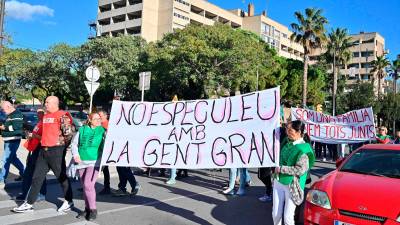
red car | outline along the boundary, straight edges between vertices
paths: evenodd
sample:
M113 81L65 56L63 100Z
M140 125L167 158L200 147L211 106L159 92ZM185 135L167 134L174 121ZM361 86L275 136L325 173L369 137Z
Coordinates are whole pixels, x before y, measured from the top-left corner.
M313 184L306 197L304 220L304 225L400 225L400 145L390 144L375 145L366 145L358 149L343 160L337 161L337 169L324 176L314 184Z

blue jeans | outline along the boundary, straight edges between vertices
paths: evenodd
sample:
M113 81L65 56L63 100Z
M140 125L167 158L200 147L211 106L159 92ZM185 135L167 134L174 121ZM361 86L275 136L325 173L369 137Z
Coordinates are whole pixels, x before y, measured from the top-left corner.
M171 168L170 171L170 180L175 180L175 179L177 175L177 169L175 168Z
M39 148L34 151L35 152L30 152L27 158L27 161L26 168L23 175L22 188L22 196L27 196L28 193L30 189L32 183L32 179L34 171L36 166L36 162L38 158L40 150ZM40 192L42 195L46 195L47 190L46 189L46 179L45 179L41 187Z
M20 144L21 139L19 139L17 140L4 141L4 151L3 156L1 161L2 167L1 171L0 172L0 182L5 182L9 172L10 164L13 164L19 171L19 175L23 177L24 167L21 161L17 158L16 151L17 151Z
M237 168L230 168L229 177L229 185L228 189L234 189L235 185L235 182L238 170Z
M239 190L244 190L246 186L247 183L251 181L251 177L249 173L247 168L241 168L239 169L240 175L240 183Z
M130 167L117 167L117 172L119 177L119 181L118 188L121 190L126 191L126 186L128 181L130 183L132 190L135 188L137 183L134 175Z

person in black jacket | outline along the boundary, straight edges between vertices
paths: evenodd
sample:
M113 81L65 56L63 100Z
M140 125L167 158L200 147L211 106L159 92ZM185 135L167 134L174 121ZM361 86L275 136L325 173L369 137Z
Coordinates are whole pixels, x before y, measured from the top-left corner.
M2 101L1 106L2 110L7 114L7 118L4 124L0 126L0 130L2 130L2 135L4 142L4 151L3 156L1 160L2 168L0 172L0 188L4 188L6 179L9 172L10 164L13 164L19 171L20 176L22 176L24 171L24 167L21 161L17 157L16 153L19 147L21 140L23 132L23 117L22 113L15 109L11 103L7 101Z

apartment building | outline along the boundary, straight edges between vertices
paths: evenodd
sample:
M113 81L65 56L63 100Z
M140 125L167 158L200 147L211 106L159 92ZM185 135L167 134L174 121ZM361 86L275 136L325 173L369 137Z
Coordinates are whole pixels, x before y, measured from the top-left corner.
M218 22L232 27L251 31L257 34L272 47L275 48L280 56L301 60L303 59L303 49L301 45L290 41L290 37L291 33L287 27L267 17L265 11L260 15L254 15L254 4L249 4L247 13L242 9L226 10L221 8L205 0L98 0L98 14L96 24L97 36L116 36L120 34L127 35L139 35L149 42L159 40L163 37L164 34L172 32L176 29L181 29L190 24L194 24L213 25Z
M347 90L350 90L352 86L356 84L358 81L371 82L374 74L372 72L371 62L377 58L377 56L381 56L386 53L385 46L385 40L379 33L375 32L361 32L358 34L351 34L350 36L351 40L354 44L350 49L352 56L351 60L347 65L343 65L340 69L340 74L345 75L347 80L346 82L348 86ZM310 58L311 63L316 63L319 57L325 50L317 49ZM382 88L385 89L385 85L388 83L382 80ZM378 84L376 78L374 84L376 91Z

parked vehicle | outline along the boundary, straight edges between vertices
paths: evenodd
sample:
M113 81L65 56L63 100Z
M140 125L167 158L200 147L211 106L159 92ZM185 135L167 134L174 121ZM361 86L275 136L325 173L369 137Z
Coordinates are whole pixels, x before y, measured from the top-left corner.
M34 128L37 124L38 123L38 119L37 112L22 112L23 116L23 126L24 134L23 138L25 138L26 137L28 133L32 132Z
M73 119L73 122L77 130L82 126L85 124L88 119L88 114L82 111L69 110L68 112L70 113Z
M305 206L304 224L334 225L368 225L372 224L391 225L400 224L400 145L386 144L372 144L361 147L345 158L337 161L337 169L322 177L320 180L313 184L307 195Z

